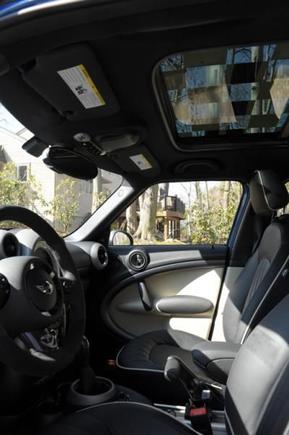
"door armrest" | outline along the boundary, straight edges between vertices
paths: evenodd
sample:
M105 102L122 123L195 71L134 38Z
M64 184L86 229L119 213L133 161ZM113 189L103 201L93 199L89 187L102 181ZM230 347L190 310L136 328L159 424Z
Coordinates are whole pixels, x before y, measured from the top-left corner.
M190 316L195 314L208 313L213 309L213 305L211 301L205 298L195 296L183 295L174 296L163 298L157 301L156 305L156 309L160 312L165 314L186 316Z

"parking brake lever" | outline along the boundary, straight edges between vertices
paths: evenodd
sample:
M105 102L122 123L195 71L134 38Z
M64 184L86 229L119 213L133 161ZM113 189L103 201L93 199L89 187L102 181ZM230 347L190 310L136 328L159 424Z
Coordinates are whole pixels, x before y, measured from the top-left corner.
M164 369L164 378L170 382L180 383L183 387L188 395L189 400L186 407L185 418L191 421L192 428L205 435L212 435L210 411L209 411L212 392L218 397L220 395L219 384L214 384L208 380L197 377L195 373L179 358L175 356L169 356ZM215 391L211 391L217 388L219 390L217 395Z
M175 356L168 356L164 370L164 376L166 380L173 383L177 383L182 385L188 395L189 399L194 402L194 401L205 400L210 399L211 395L206 399L203 393L210 391L218 401L223 401L224 393L224 386L205 377L201 377L200 373L194 373L179 357Z

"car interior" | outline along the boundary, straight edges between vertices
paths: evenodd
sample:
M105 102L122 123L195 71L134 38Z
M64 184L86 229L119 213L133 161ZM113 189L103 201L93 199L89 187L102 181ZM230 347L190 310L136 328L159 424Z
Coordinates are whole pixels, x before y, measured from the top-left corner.
M271 3L258 0L231 2L224 0L0 0L0 415L0 433L4 435L172 435L191 434L218 435L289 435L289 294L289 41L288 32L289 4L280 0Z

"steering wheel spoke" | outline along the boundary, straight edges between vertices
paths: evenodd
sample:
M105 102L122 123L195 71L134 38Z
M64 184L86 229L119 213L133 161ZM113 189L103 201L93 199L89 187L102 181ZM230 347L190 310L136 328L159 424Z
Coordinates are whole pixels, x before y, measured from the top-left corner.
M47 353L55 352L59 350L61 346L61 334L58 328L47 327L42 330L33 332L27 332L20 334L18 339L29 349L33 349L38 352Z
M63 292L64 299L65 303L69 303L70 301L73 297L73 294L76 290L77 292L77 283L75 279L74 280L70 278L63 277L59 277L58 279L62 288Z

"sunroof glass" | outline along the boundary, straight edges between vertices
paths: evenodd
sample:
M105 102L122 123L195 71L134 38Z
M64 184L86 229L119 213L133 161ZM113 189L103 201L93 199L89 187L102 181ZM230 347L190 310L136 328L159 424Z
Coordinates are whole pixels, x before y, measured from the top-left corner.
M179 137L195 137L223 135L243 135L277 133L283 128L288 119L289 111L289 43L231 48L222 48L180 53L165 58L160 64L160 71L163 77L168 97L175 119L176 131Z

